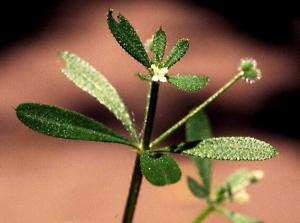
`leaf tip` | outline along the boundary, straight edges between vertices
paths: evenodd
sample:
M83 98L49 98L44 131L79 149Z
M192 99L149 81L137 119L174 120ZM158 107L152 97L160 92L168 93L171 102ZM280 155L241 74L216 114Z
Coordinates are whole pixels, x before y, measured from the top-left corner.
M113 13L114 10L111 8L109 8L107 12L107 17L111 17Z

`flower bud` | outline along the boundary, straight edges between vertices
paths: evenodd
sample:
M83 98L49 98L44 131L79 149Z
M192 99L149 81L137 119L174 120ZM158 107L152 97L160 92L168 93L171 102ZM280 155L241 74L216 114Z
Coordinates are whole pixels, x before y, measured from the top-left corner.
M255 170L257 171L252 171L252 175L251 182L254 183L263 179L264 175L264 172L261 170Z
M235 194L234 193L233 199L235 202L241 204L249 201L250 197L250 196L247 192L246 190L242 190L240 191Z
M241 59L241 63L238 69L243 76L243 80L244 78L248 84L249 83L251 84L256 82L254 81L261 79L261 71L257 68L257 64L255 60L250 58L248 59Z

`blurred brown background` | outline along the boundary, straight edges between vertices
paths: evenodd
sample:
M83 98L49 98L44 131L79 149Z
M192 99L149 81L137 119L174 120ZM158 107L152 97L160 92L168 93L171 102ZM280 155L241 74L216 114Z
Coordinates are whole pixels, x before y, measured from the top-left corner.
M299 54L300 20L292 1L279 1L270 5L257 0L232 6L226 2L210 1L55 1L46 0L39 2L29 1L23 2L13 1L1 6L0 73L0 223L26 223L51 222L68 223L120 222L128 189L135 154L123 146L112 144L67 141L43 136L27 129L17 120L13 108L22 102L39 102L53 104L79 111L104 123L125 134L117 120L91 97L77 88L60 73L62 64L57 55L58 49L66 49L80 55L101 71L111 81L135 116L138 126L141 127L147 84L138 80L133 74L144 69L124 52L112 37L106 25L106 12L110 7L122 12L132 23L144 41L162 24L168 35L168 50L181 37L191 38L191 47L184 59L172 68L172 73L204 73L211 77L208 88L197 94L185 94L167 85L161 88L154 136L166 129L184 114L211 94L235 73L241 57L256 57L264 78L253 86L240 82L210 106L208 110L216 136L225 135L250 135L269 142L279 149L280 155L276 158L263 162L214 162L214 182L220 182L230 172L241 167L265 170L265 179L250 190L251 198L249 203L231 208L272 223L300 222L298 214L300 210L299 141ZM186 175L197 175L189 158L176 157L183 170L183 178L178 184L164 187L154 187L144 180L134 222L171 222L178 223L191 222L203 205L201 201L194 198L187 189L185 182ZM229 222L221 216L211 215L206 222ZM183 137L183 131L179 131L168 142L180 141Z

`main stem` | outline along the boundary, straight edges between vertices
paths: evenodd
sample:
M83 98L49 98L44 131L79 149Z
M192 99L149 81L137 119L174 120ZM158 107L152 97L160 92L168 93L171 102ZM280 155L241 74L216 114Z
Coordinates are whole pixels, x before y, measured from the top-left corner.
M142 144L140 149L141 151L149 149L149 145L151 137L155 115L157 102L157 98L159 89L159 84L155 82L150 82L149 92L148 92L146 105L144 121L143 132ZM139 158L140 154L137 154L134 166L134 170L132 176L130 187L124 214L122 223L130 223L132 222L138 197L142 181L142 175L140 167L140 160Z
M143 132L142 146L144 150L150 149L149 148L149 146L152 132L153 126L156 110L157 101L159 89L159 84L156 82L152 82L151 80L149 90L147 97L147 103L145 111L144 123Z
M194 220L193 223L200 223L207 217L209 213L213 211L214 208L210 205L205 206L204 208Z
M122 223L131 223L132 221L136 205L138 196L139 193L142 180L142 174L140 168L140 162L139 155L137 154L134 166L134 170L132 176L129 192L128 196L125 210Z
M159 143L170 135L184 124L190 118L198 112L204 108L213 101L235 83L242 78L243 75L241 73L237 73L239 74L235 75L233 79L232 79L228 82L216 92L201 104L189 113L183 118L176 123L152 142L150 145L150 149L151 148Z

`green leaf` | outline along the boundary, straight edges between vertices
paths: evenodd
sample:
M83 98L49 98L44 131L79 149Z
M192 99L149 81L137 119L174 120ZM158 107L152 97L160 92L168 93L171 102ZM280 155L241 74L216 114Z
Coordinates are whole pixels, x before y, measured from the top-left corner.
M261 223L263 222L259 220L252 217L251 217L235 212L223 209L222 209L221 213L225 216L229 218L232 222L237 223Z
M208 193L206 189L195 180L191 177L188 176L187 179L187 183L190 190L193 194L195 196L201 198L206 198L208 195Z
M209 79L207 76L188 75L182 75L178 74L176 75L168 75L168 83L172 84L173 85L179 89L190 93L199 91L200 90L204 87L205 87Z
M194 158L194 162L198 170L198 172L202 180L204 187L207 192L207 195L209 195L210 191L211 172L211 168L212 164L211 160L206 159Z
M185 130L186 140L188 142L192 142L198 140L202 140L211 137L212 133L210 122L207 115L206 114L202 109L188 120L185 126Z
M211 137L211 128L210 123L208 117L205 112L201 110L189 119L186 124L185 127L186 138L187 142L192 142L198 140L202 140ZM194 162L198 170L198 172L202 180L204 186L207 192L208 196L210 192L211 170L212 166L212 161L207 159L193 158Z
M151 75L147 74L145 74L138 72L136 75L138 76L140 80L147 81L151 81Z
M277 154L276 150L271 145L259 140L253 138L247 137L219 137L217 138L212 138L206 139L196 145L194 148L185 150L181 153L188 155L195 156L195 157L222 160L252 160L250 161L259 160L264 160L269 159L273 157Z
M181 176L181 172L175 160L170 157L171 156L160 154L153 154L153 155L148 151L143 151L141 155L140 156L140 160L141 170L143 174L148 181L154 185L161 186L175 183L179 180Z
M153 51L152 49L153 55L153 60L155 64L161 63L165 52L166 46L166 35L164 31L163 31L161 27L154 35L153 42Z
M38 132L51 136L68 139L94 141L109 142L122 143L120 144L132 145L128 140L116 133L111 129L98 122L79 113L56 107L44 104L25 103L19 105L16 109L16 114L20 121L28 127Z
M189 40L185 38L184 38L180 40L176 43L176 44L171 50L164 64L164 67L168 67L169 68L179 61L186 53L189 47Z
M151 67L148 56L139 37L134 29L127 19L122 15L119 13L117 17L117 22L113 17L113 11L111 8L108 12L107 17L107 23L111 32L117 41L124 50L134 58L146 67L149 68Z
M117 119L121 121L124 126L129 132L133 138L137 139L137 136L134 123L131 119L127 108L123 102L115 88L113 87L103 75L85 61L76 55L66 51L62 52L62 56L66 63L65 69L63 69L63 73L72 81L79 87L94 97L102 104L108 108L116 117Z

